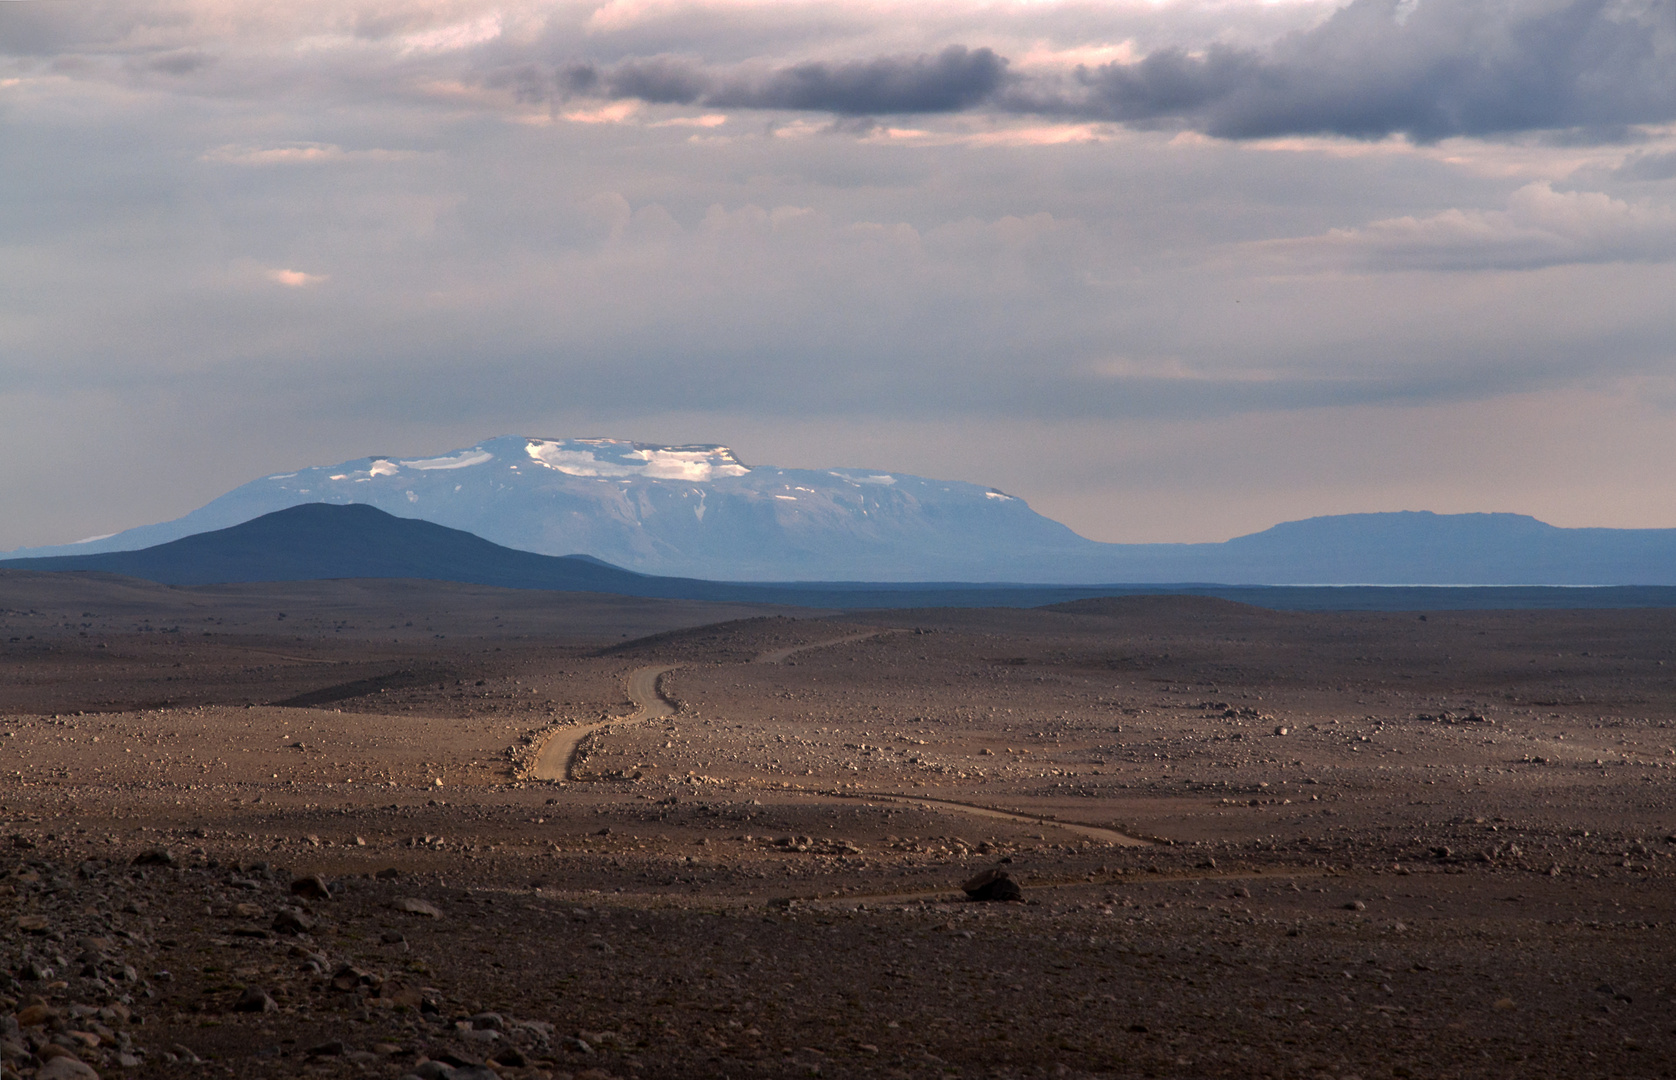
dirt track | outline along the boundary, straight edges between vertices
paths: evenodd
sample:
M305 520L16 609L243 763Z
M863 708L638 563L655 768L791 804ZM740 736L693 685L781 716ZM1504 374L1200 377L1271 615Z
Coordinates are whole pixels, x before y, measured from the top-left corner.
M633 669L626 680L628 696L636 707L635 712L624 718L558 729L545 738L530 774L536 780L573 780L573 765L578 746L585 739L594 734L616 726L663 718L674 714L673 706L658 693L658 680L665 673L674 669L672 665L652 665Z

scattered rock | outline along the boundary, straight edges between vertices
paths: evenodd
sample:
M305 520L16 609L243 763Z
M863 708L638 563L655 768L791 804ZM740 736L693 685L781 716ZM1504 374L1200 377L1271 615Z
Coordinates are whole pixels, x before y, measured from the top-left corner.
M966 882L961 888L972 901L1000 902L1019 902L1023 901L1022 890L1005 869L997 867L982 872Z
M63 1055L54 1057L47 1061L35 1074L35 1080L99 1080L99 1074L90 1066L76 1057L67 1053Z
M334 989L348 992L362 985L376 988L383 985L383 980L380 976L362 970L350 965L343 965L332 975L331 984Z
M432 918L442 918L442 912L438 908L426 901L415 898L400 898L392 902L392 907L396 910L412 914L420 915Z
M264 990L258 987L252 986L246 988L234 1005L234 1011L241 1012L267 1013L278 1011L278 1006L274 999Z
M155 848L142 852L131 861L134 866L154 866L171 867L176 865L177 861L174 855L165 848Z
M504 1066L522 1068L528 1064L528 1059L524 1053L515 1046L507 1046L498 1051L493 1057L493 1061Z
M318 874L313 874L294 880L290 886L290 893L308 899L327 900L331 899L331 889L324 877Z
M346 1044L340 1040L333 1040L310 1047L306 1052L307 1057L330 1057L343 1056L347 1051Z
M175 1043L168 1049L173 1053L183 1062L191 1064L200 1064L202 1060L191 1048L179 1043Z
M26 1006L17 1015L17 1021L20 1027L27 1027L40 1026L59 1015L56 1010L45 1004L37 1003Z
M271 928L277 933L294 936L310 932L317 924L315 919L299 910L291 908L282 908L276 915Z
M38 934L45 934L49 928L49 921L45 915L30 914L19 916L16 920L16 924L19 930L27 933Z
M421 1080L453 1080L455 1073L454 1067L438 1060L428 1060L414 1068L412 1075L417 1077Z

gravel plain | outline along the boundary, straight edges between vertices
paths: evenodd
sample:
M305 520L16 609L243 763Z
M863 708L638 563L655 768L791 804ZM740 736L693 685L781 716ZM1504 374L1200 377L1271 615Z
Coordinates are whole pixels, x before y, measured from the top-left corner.
M1658 1077L1676 1072L1676 797L1676 612L1657 610L1371 614L1278 613L1198 598L1093 601L1034 611L795 612L390 582L168 589L99 576L0 573L0 1065L6 1076L637 1077ZM970 903L959 884L998 865L1021 884L1025 903ZM564 779L537 779L543 747L596 724L565 759ZM664 668L650 712L636 671Z

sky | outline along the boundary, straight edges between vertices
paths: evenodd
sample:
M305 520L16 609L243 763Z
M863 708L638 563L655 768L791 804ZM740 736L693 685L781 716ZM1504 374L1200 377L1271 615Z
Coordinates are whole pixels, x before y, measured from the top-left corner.
M469 0L0 0L0 550L72 540L175 517L258 475L372 455L432 456L501 434L727 444L748 464L883 469L995 485L1095 540L1216 541L1310 515L1388 510L1512 511L1566 526L1676 527L1676 0L1355 0L1351 3L620 0L546 3Z

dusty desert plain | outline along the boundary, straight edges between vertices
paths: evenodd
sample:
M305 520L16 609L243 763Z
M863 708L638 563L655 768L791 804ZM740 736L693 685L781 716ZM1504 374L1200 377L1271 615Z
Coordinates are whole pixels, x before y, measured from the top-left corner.
M402 582L336 582L173 589L105 576L0 573L0 1053L6 1076L487 1077L1654 1077L1676 1072L1676 610L1288 614L1193 597L1087 601L1046 609L825 613ZM999 866L1021 887L1023 902L969 901L961 884Z

